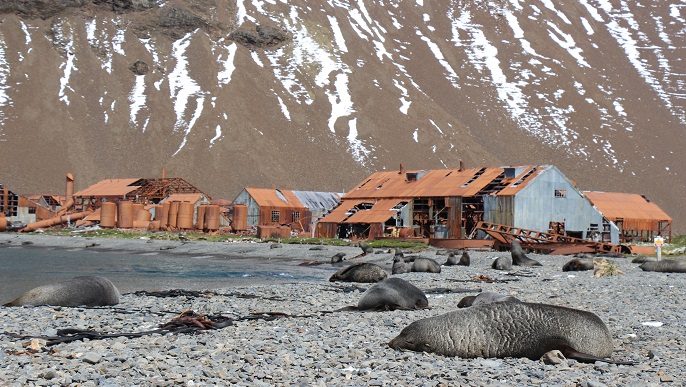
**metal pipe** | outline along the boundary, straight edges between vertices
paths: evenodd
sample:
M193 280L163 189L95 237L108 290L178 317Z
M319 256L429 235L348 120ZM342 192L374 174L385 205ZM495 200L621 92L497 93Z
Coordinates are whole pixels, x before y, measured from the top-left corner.
M69 221L74 221L82 219L93 213L90 211L83 211L85 212L76 213L65 215L57 216L49 219L36 222L29 224L25 227L18 231L21 232L30 232L35 230L39 228L55 226L56 225L66 223Z

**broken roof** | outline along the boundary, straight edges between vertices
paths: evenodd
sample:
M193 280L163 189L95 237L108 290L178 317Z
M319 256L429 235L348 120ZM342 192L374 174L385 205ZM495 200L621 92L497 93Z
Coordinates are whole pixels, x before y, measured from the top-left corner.
M449 197L467 197L481 194L514 195L520 191L540 174L553 166L547 165L537 166L502 167L459 169L423 170L405 171L380 171L374 173L350 191L344 195L342 199L382 198Z
M83 190L74 193L74 196L80 196L84 197L95 196L123 196L141 187L139 186L131 185L140 180L139 178L134 178L132 179L111 179L103 180Z
M649 230L654 229L656 223L660 221L666 221L671 222L672 218L668 215L658 206L642 195L625 193L592 191L584 191L583 193L600 212L608 219L614 222L618 220L622 220L624 230Z
M194 193L190 194L171 194L161 202L189 202L194 204L201 200L204 194L200 193Z

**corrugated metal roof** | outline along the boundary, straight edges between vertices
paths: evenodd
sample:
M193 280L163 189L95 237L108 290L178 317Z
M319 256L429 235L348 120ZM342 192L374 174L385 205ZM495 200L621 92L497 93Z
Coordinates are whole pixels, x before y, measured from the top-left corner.
M277 207L284 208L301 209L305 208L291 190L283 190L259 188L246 188L246 190L249 194L257 203L261 207Z
M307 208L311 210L329 210L336 206L340 201L342 194L331 192L303 191L292 191L298 200Z
M346 213L354 207L360 204L365 202L365 200L344 200L339 207L335 208L332 212L328 214L319 221L319 223L341 223L350 216Z
M474 196L487 187L500 175L505 173L505 167L494 167L490 168L474 168L462 170L456 169L449 169L418 171L407 171L403 173L396 171L385 171L375 172L345 195L342 199L381 198L448 197L448 196L463 197ZM502 186L494 186L494 193L513 195L520 191L542 171L548 169L550 166L525 166L519 174L513 178L504 180ZM521 182L517 183L523 176L536 167L536 171ZM418 176L418 180L412 180L413 176Z
M201 200L203 196L203 194L197 193L194 193L190 194L171 194L161 202L172 202L176 201L181 202L189 202L194 204Z
M135 178L133 179L111 179L103 180L83 190L74 193L74 196L88 197L93 196L123 196L141 187L130 185L140 180L140 178Z
M344 223L384 223L397 211L390 211L395 206L402 201L398 199L383 199L376 202L370 210L360 210L347 219L342 222Z
M672 221L672 218L667 215L661 208L641 195L637 194L591 191L584 191L583 193L600 212L608 219L614 221L618 219L624 219L624 229L629 229L627 222L653 221ZM632 227L632 229L642 229Z

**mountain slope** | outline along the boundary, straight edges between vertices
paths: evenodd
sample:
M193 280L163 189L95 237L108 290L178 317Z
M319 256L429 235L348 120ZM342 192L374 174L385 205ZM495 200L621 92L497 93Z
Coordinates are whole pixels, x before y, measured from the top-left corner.
M686 140L685 64L686 3L575 0L561 4L548 1L452 1L443 3L386 1L329 1L316 4L304 1L136 0L65 0L50 2L15 0L0 7L0 152L3 156L2 180L18 192L62 191L65 172L74 172L79 189L107 177L158 176L163 166L169 175L184 177L213 196L232 199L244 186L345 191L376 169L396 169L401 162L411 169L455 167L461 158L469 166L486 166L553 163L584 189L632 192L648 195L675 219L675 229L684 231Z

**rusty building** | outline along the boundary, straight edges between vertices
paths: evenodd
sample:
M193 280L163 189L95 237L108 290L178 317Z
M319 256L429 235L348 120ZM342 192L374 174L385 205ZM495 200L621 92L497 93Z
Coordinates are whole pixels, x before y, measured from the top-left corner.
M381 171L372 174L342 197L341 204L319 222L316 232L318 237L371 238L390 236L447 239L468 239L478 221L483 221L534 230L554 230L563 234L579 238L602 237L614 243L618 241L618 228L604 217L577 188L575 184L564 176L556 167L549 165L470 168L431 170L407 170L401 165L400 171Z
M599 209L606 219L614 223L620 229L620 242L652 242L655 236L662 236L671 242L672 232L672 218L668 215L655 203L651 201L644 195L626 193L591 191L584 191L585 196L587 196L593 205Z
M93 210L100 208L103 202L130 201L147 205L153 204L157 204L171 195L176 194L204 194L199 189L181 178L132 178L128 179L106 179L73 194L74 205L74 209L78 211Z
M7 229L12 229L14 225L24 225L53 217L61 207L63 203L59 203L60 198L56 195L43 195L23 196L16 193L11 190L7 186L0 183L0 214L4 215L3 227L0 231ZM52 198L52 201L47 201Z
M303 191L297 191L261 188L245 188L233 201L233 225L236 230L244 230L254 226L287 226L296 231L303 232L310 232L313 228L313 224L322 216L338 204L341 194L329 192Z

